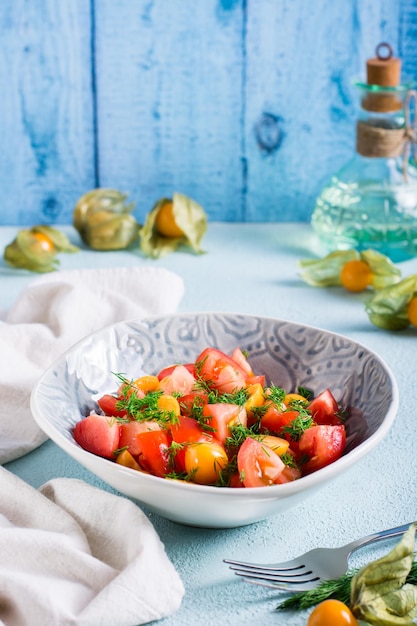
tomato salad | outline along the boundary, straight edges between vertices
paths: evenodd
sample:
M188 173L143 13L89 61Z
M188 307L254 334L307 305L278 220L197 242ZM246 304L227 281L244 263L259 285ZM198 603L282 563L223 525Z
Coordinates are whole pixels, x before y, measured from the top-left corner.
M97 401L101 411L93 412L76 423L73 433L78 444L88 451L134 469L161 477L223 487L262 487L292 481L332 463L344 453L346 435L341 410L331 391L326 389L313 398L309 390L301 388L292 393L272 384L267 385L265 375L255 375L245 353L237 347L230 356L215 348L207 347L193 363L173 365L162 370L156 375L146 375L131 381L118 373L119 384L116 394L106 394Z

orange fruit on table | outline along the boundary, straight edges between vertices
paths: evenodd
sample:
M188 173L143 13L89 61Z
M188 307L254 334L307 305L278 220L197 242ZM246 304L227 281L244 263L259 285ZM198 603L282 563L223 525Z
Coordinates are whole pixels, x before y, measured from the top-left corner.
M417 327L417 298L415 295L410 301L407 306L407 317L411 325Z
M344 264L340 274L341 284L348 290L354 292L360 292L365 290L372 282L372 273L370 267L365 261L359 260L351 260Z
M310 615L306 626L359 626L359 624L349 608L343 603L336 599L329 599L323 601L317 605Z
M41 232L36 232L32 233L32 235L36 240L41 250L45 252L52 252L54 249L54 245L50 238L48 236Z
M176 223L173 211L173 201L168 201L162 205L157 214L155 222L155 226L158 232L162 235L168 237L181 237L185 234L180 227Z

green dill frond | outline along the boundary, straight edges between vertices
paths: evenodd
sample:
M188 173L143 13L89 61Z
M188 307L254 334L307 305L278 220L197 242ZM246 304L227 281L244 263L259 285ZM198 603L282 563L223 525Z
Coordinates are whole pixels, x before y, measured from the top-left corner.
M163 394L163 390L156 390L148 393L141 398L134 393L127 394L124 398L120 400L120 408L125 411L135 420L140 422L147 421L156 421L163 427L178 423L179 419L175 412L164 410L159 408L158 401Z
M217 398L217 402L220 403L231 404L235 404L239 406L244 406L250 396L246 388L234 391L233 393L226 393L220 394Z
M128 450L128 446L126 446L113 450L113 454L114 456L118 456L121 453L126 450Z
M201 371L207 359L207 356L204 357L204 358L195 362L194 367L195 373L199 376L201 375Z
M309 403L305 400L295 399L287 403L286 406L292 410L299 410L306 409Z
M267 411L269 407L269 405L267 404L263 404L263 405L251 407L251 413L254 419L258 422L260 421Z
M172 471L172 472L165 474L164 478L167 479L177 480L181 480L189 482L191 482L191 479L189 475L185 472L178 472Z
M207 394L207 395L211 393L214 385L212 381L207 380L201 377L201 375L196 372L195 380L194 385L194 390L197 392L201 392Z
M307 401L311 401L312 400L314 396L314 392L310 389L302 386L298 386L297 391L297 393L305 398L306 398Z
M203 413L205 403L203 397L195 396L191 405L182 403L180 399L179 402L181 411L186 410L186 414L190 417L194 419L199 422L204 420Z
M269 392L267 396L268 400L272 401L278 408L281 408L284 401L286 395L286 391L282 388L278 387L274 385L271 385L268 389Z
M289 425L285 426L282 430L283 433L288 434L293 441L298 441L301 437L304 432L314 424L313 418L310 413L306 410L301 408L297 416Z
M241 424L237 424L230 427L230 437L226 437L225 446L227 452L238 448L242 445L246 438L251 437L257 436L252 427L249 428Z
M318 604L327 599L338 599L349 607L350 601L351 580L358 570L352 569L339 578L334 580L323 581L317 588L303 592L291 595L283 600L276 608L279 610L306 610ZM413 585L417 584L417 561L414 561L405 582Z
M312 607L327 599L338 599L349 607L351 580L356 572L356 570L352 570L338 579L326 581L320 584L317 588L303 592L291 595L284 600L277 606L277 610L304 610Z
M174 441L173 440L167 450L167 454L168 460L170 465L174 465L175 459L178 453L182 450L183 450L186 444L182 443L178 443Z
M238 470L237 467L237 457L235 454L229 461L226 465L220 472L218 480L216 483L216 486L221 487L226 487L230 486L231 477L236 474Z
M283 461L286 466L296 468L298 467L297 463L296 463L293 455L287 452L286 452L280 456L281 460Z

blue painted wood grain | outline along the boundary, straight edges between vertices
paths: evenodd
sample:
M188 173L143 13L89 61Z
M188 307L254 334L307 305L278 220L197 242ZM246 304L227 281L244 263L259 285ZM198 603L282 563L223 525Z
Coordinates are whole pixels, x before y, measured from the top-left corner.
M143 216L159 198L180 191L200 202L215 219L234 220L240 218L242 202L241 122L242 118L242 3L207 0L190 4L190 0L131 2L119 2L116 14L113 0L100 0L100 11L96 13L96 52L100 182L104 186L122 187L130 192L137 203L139 217Z
M359 76L364 77L367 58L374 56L376 45L381 41L390 41L394 50L398 50L398 4L391 0L365 1L322 0L318 3L305 0L275 2L277 0L254 0L248 4L246 48L247 54L246 89L245 148L248 162L247 189L244 214L246 220L292 221L309 219L317 196L326 180L353 155L357 97L352 81ZM263 112L275 117L282 139L277 150L260 149L258 135Z
M112 186L126 192L137 203L136 216L141 220L158 198L180 191L200 201L213 221L309 221L316 197L327 178L352 155L354 147L354 124L357 108L352 79L364 73L365 62L380 41L388 41L403 59L404 73L417 79L417 0L184 0L36 0L1 0L0 7L0 185L1 193L0 224L71 223L74 203L85 192L97 186Z
M2 202L0 209L0 224L54 223L68 218L71 207L78 196L87 188L95 185L90 42L91 30L89 5L82 0L26 2L22 0L5 0L0 3L0 144L0 185Z

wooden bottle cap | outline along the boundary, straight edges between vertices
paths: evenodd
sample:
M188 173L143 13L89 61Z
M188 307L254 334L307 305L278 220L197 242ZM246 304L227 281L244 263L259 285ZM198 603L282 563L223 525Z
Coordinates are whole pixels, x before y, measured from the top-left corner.
M367 60L367 83L371 85L377 85L387 87L397 87L400 83L401 65L401 61L399 58L393 57L393 52L391 46L387 43L380 43L376 49L376 57Z
M376 47L376 57L367 60L367 84L376 86L394 88L400 84L401 72L401 60L393 56L393 52L391 46L387 43L382 42ZM367 110L378 112L388 112L398 110L402 108L401 100L394 94L382 92L378 93L370 93L362 100L362 107Z

